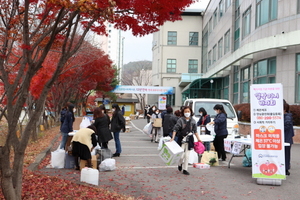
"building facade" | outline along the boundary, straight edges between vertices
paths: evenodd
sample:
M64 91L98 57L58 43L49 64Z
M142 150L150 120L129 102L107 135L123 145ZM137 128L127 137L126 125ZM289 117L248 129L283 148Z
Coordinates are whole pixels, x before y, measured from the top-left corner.
M250 103L250 93L249 89L251 84L280 83L283 85L283 90L284 98L290 103L300 103L300 36L300 0L211 0L203 17L203 35L202 40L203 46L202 57L202 68L203 78L208 78L215 79L220 85L212 85L212 90L214 97L229 99L233 104L246 103Z
M170 87L174 87L175 95L167 95L167 103L173 106L182 106L182 91L187 84L201 76L200 72L201 56L202 20L200 10L194 10L190 9L183 12L181 21L171 22L167 22L159 28L159 31L153 34L153 45L152 49L153 53L152 74L152 82L154 86ZM159 95L151 95L149 102L153 102L157 101Z

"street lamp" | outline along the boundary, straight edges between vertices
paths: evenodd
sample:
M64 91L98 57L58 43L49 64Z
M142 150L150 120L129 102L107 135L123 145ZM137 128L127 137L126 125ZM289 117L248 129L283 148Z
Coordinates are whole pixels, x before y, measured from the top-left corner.
M210 81L211 85L210 94L211 92L210 96L212 99L212 85L214 81L212 78Z

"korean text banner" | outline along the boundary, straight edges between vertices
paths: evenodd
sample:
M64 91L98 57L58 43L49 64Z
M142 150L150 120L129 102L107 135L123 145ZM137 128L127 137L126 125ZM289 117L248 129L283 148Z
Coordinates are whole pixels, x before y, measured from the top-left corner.
M131 86L123 85L119 85L111 92L116 93L126 93L143 94L166 94L171 95L169 94L174 94L174 92L173 87L164 87L146 86Z
M252 149L252 177L255 178L278 179L285 179L285 169L284 140L283 107L282 84L256 84L250 86L251 112L251 127Z

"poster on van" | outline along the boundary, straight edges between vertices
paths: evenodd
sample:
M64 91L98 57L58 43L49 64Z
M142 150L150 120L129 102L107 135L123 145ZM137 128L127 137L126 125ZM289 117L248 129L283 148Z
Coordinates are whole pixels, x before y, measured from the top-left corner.
M282 84L256 84L250 86L251 114L251 127L252 149L252 178L278 179L285 179L285 165L284 144L283 103Z

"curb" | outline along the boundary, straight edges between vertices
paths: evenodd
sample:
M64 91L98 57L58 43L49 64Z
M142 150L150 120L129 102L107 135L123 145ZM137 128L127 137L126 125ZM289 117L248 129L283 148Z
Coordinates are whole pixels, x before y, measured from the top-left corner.
M36 157L34 162L27 167L27 169L31 171L35 171L37 170L39 165L42 161L47 155L48 154L49 154L53 146L60 136L62 134L60 133L56 135L52 140L49 146L43 151L36 156L38 157Z

